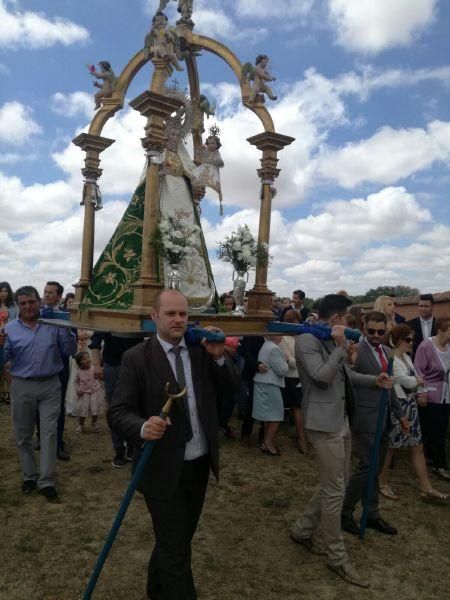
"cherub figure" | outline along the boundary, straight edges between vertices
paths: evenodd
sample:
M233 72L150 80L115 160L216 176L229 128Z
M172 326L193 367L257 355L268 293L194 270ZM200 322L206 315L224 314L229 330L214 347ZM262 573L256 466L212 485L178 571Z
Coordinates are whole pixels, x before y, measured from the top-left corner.
M90 74L97 79L102 79L103 83L101 84L95 81L93 83L94 87L100 88L100 91L95 94L95 104L94 111L101 107L101 99L111 97L114 91L116 84L116 78L109 62L107 61L99 61L100 71L98 73L93 65L89 67Z
M146 35L144 45L144 55L147 60L149 57L162 58L167 58L177 71L184 71L183 67L178 63L177 56L179 52L179 40L175 30L167 27L168 20L165 14L159 11L154 16L152 20L152 30Z
M177 11L181 14L181 18L185 21L190 21L192 16L193 10L193 0L178 0L178 6ZM170 0L160 0L158 11L163 11L167 6Z
M219 169L223 167L224 163L220 154L219 150L221 146L220 138L218 137L219 131L218 126L213 126L209 130L210 134L206 140L205 145L203 145L199 154L199 159L201 163L195 170L195 186L202 187L209 187L214 190L219 194L220 210L220 214L223 215L222 200L222 196Z
M215 103L211 104L208 98L203 94L201 94L199 98L200 102L200 109L205 116L206 114L206 116L208 120L210 116L215 116Z
M270 75L267 69L269 58L267 55L257 55L254 68L249 62L244 64L241 74L242 81L253 81L253 84L249 100L253 102L258 94L266 94L272 100L277 100L277 96L273 94L272 90L265 82L270 81L274 81L277 79Z

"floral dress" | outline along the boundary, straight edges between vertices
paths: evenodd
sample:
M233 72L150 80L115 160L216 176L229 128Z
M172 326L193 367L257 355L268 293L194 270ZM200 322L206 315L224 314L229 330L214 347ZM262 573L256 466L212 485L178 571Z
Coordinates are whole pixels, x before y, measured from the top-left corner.
M401 358L395 355L393 367L394 385L397 396L402 406L404 413L410 424L410 430L407 436L405 435L397 418L391 414L391 429L389 435L389 447L394 448L409 447L418 445L422 443L422 436L416 399L417 393L417 383L416 379L417 373L413 364L408 355L404 354Z

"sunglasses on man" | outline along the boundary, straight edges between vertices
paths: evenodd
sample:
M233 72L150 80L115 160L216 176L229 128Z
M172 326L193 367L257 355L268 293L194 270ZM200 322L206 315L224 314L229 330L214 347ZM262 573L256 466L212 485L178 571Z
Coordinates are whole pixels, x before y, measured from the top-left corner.
M383 336L385 335L387 330L385 329L375 329L369 328L368 327L367 332L369 335L373 335L377 334L379 336Z

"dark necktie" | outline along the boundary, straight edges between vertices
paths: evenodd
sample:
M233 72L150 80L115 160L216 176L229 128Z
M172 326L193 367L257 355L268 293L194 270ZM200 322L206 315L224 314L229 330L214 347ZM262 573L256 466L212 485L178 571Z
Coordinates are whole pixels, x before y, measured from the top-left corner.
M375 349L378 354L380 361L383 373L386 373L388 368L388 364L382 348L381 345L379 345L375 347Z
M179 388L182 390L186 387L186 381L185 377L183 361L181 355L181 346L173 346L170 350L175 356L175 363L176 377ZM187 441L191 440L193 436L192 425L191 425L189 404L188 401L188 396L187 391L183 398L183 403L185 411L186 419L186 429Z

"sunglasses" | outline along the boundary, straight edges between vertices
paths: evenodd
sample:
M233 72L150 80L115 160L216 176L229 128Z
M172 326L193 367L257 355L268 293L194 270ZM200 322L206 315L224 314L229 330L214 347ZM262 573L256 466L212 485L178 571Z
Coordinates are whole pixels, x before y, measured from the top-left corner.
M412 343L414 338L410 337L406 337L405 339L404 337L404 341L408 343L408 344Z
M378 336L382 336L386 334L386 329L375 329L369 328L368 327L367 332L369 335L373 335L377 334Z

